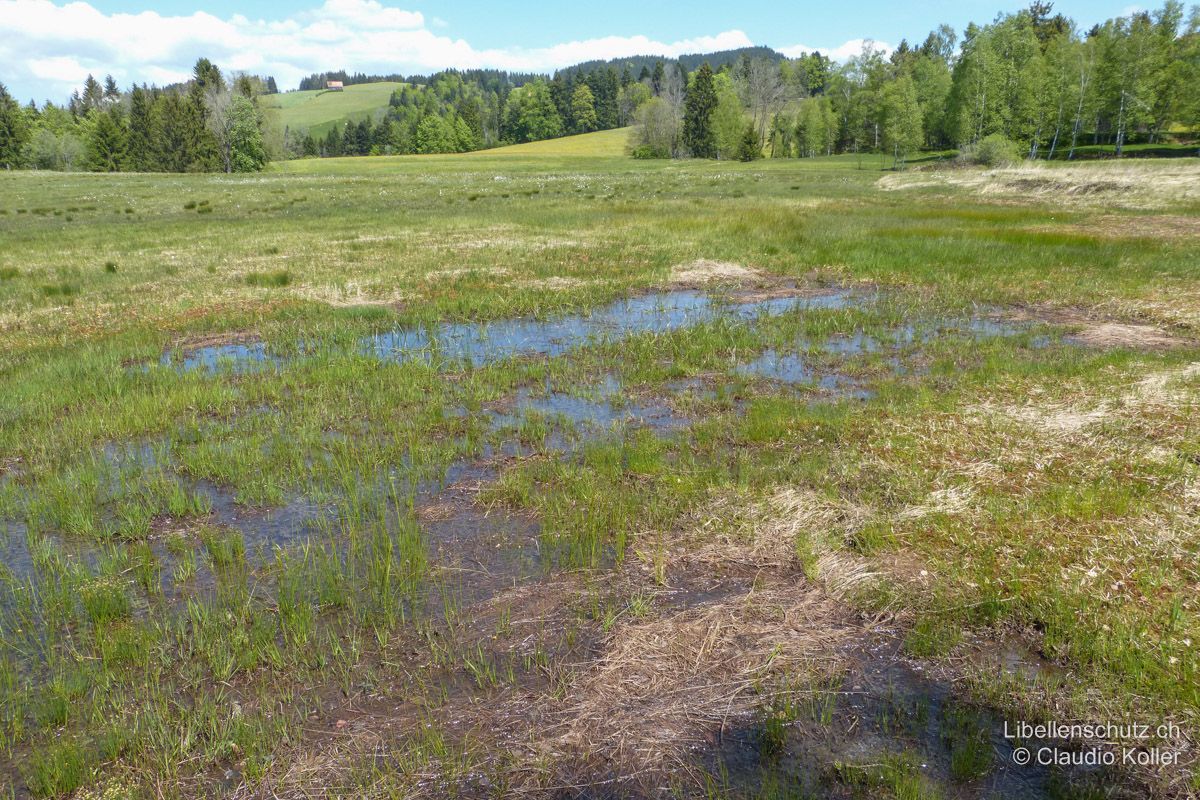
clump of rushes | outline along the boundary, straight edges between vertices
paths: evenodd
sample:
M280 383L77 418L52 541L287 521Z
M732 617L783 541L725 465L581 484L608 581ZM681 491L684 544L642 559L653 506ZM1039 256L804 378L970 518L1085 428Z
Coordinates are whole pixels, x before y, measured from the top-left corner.
M44 284L42 287L42 293L47 297L70 297L79 293L79 287L73 283L67 282L61 282L52 284Z
M232 529L206 525L199 530L199 537L206 550L215 570L225 569L240 563L245 559L245 547L244 540L240 532Z
M103 577L89 582L82 587L80 597L84 609L89 619L97 626L128 617L132 614L132 605L123 582L117 578Z
M284 287L291 283L292 277L289 271L285 269L261 272L257 271L248 273L244 276L244 280L247 285L257 287Z
M70 795L91 780L93 768L89 754L77 742L64 740L36 750L31 757L26 772L26 784L33 795L40 798L63 797Z

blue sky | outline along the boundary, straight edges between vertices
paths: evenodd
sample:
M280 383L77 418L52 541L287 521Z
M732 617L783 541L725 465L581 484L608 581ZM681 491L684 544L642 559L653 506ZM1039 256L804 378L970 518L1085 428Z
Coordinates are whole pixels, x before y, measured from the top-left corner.
M440 68L485 66L546 71L585 59L637 54L648 50L668 54L763 43L792 54L810 47L844 56L858 50L863 38L894 46L902 37L917 41L943 21L961 30L968 21L988 22L1000 11L1015 11L1028 3L999 0L946 0L902 5L891 0L864 0L840 5L806 0L781 3L732 3L727 0L699 0L685 4L621 0L592 3L505 4L468 0L451 3L424 3L405 0L298 0L288 4L258 0L214 0L201 5L192 0L168 0L151 5L141 0L0 0L0 78L19 99L62 99L89 73L112 73L123 86L135 80L165 83L183 77L197 56L206 55L225 68L274 75L285 90L306 73L337 68L375 72L429 72ZM1124 0L1059 0L1054 8L1086 26L1137 8Z
M480 47L542 46L600 35L644 35L666 41L712 34L732 28L743 30L754 40L785 46L799 40L839 44L850 39L867 38L887 41L921 37L942 21L961 29L968 21L989 22L998 11L1016 11L1029 3L991 0L938 0L934 2L898 3L893 0L860 0L846 5L807 1L778 3L733 3L728 0L702 0L686 3L647 2L643 0L610 0L580 3L562 2L508 4L473 0L448 3L396 3L399 7L422 12L427 19L437 18L447 23L445 30ZM169 0L151 5L138 0L96 1L91 4L102 10L134 12L153 7L161 13L189 13L201 7L217 16L280 17L297 6L262 0L218 0L201 5L187 0ZM1057 0L1054 10L1088 24L1124 13L1130 6L1128 0L1109 2Z

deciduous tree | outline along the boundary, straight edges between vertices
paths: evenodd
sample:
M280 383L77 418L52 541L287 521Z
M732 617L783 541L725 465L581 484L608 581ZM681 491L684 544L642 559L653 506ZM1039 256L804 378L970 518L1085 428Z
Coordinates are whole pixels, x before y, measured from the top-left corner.
M581 83L575 89L571 98L571 117L575 133L584 133L596 130L598 126L598 122L594 96L589 86L585 83Z

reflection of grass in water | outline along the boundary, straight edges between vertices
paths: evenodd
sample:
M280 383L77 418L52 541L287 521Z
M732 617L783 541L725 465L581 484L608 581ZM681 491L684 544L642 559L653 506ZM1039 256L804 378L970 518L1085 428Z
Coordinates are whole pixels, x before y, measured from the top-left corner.
M982 777L990 771L993 759L989 722L974 710L961 706L955 705L943 711L942 737L950 753L950 775L953 780L963 782L974 780Z
M847 786L870 791L884 790L897 800L935 800L944 794L920 774L920 767L917 759L908 754L885 755L876 764L860 765L848 762L838 762L833 765L833 772L837 781Z

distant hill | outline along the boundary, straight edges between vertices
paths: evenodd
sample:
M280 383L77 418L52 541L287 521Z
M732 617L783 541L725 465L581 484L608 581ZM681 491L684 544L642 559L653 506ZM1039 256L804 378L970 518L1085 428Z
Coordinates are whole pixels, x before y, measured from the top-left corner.
M278 109L281 125L295 132L306 130L316 138L322 137L337 124L348 120L356 122L382 113L389 103L392 93L404 84L396 82L380 82L348 86L342 91L313 90L305 91L295 91L263 96L260 101L268 108Z
M304 79L303 86L321 85L327 79L343 79L347 86L340 92L312 89L263 96L262 101L267 107L279 109L281 124L293 132L306 131L316 139L321 139L336 125L349 121L356 122L369 117L381 118L387 108L392 92L406 84L393 80L376 80L372 76L339 70L311 75ZM678 61L689 71L693 71L706 61L715 69L737 62L744 57L769 59L778 63L786 56L768 47L760 46L705 53L686 54L676 59L654 55L635 56L621 59L587 61L560 70L555 74L564 77L612 67L620 74L627 66L636 79L643 67L652 72L656 63L672 64ZM494 70L451 71L430 76L409 76L405 82L410 85L429 84L439 75L455 73L467 81L503 95L514 86L519 86L539 76L531 73L510 73Z
M751 58L764 58L778 63L787 57L771 48L763 46L756 46L708 53L685 54L676 59L658 55L643 55L607 60L596 60L580 63L560 70L559 74L570 74L581 71L589 71L610 66L620 72L628 66L635 78L644 67L653 72L654 65L661 60L665 64L680 61L690 73L707 61L714 70L719 70L723 65L736 63L744 56Z

